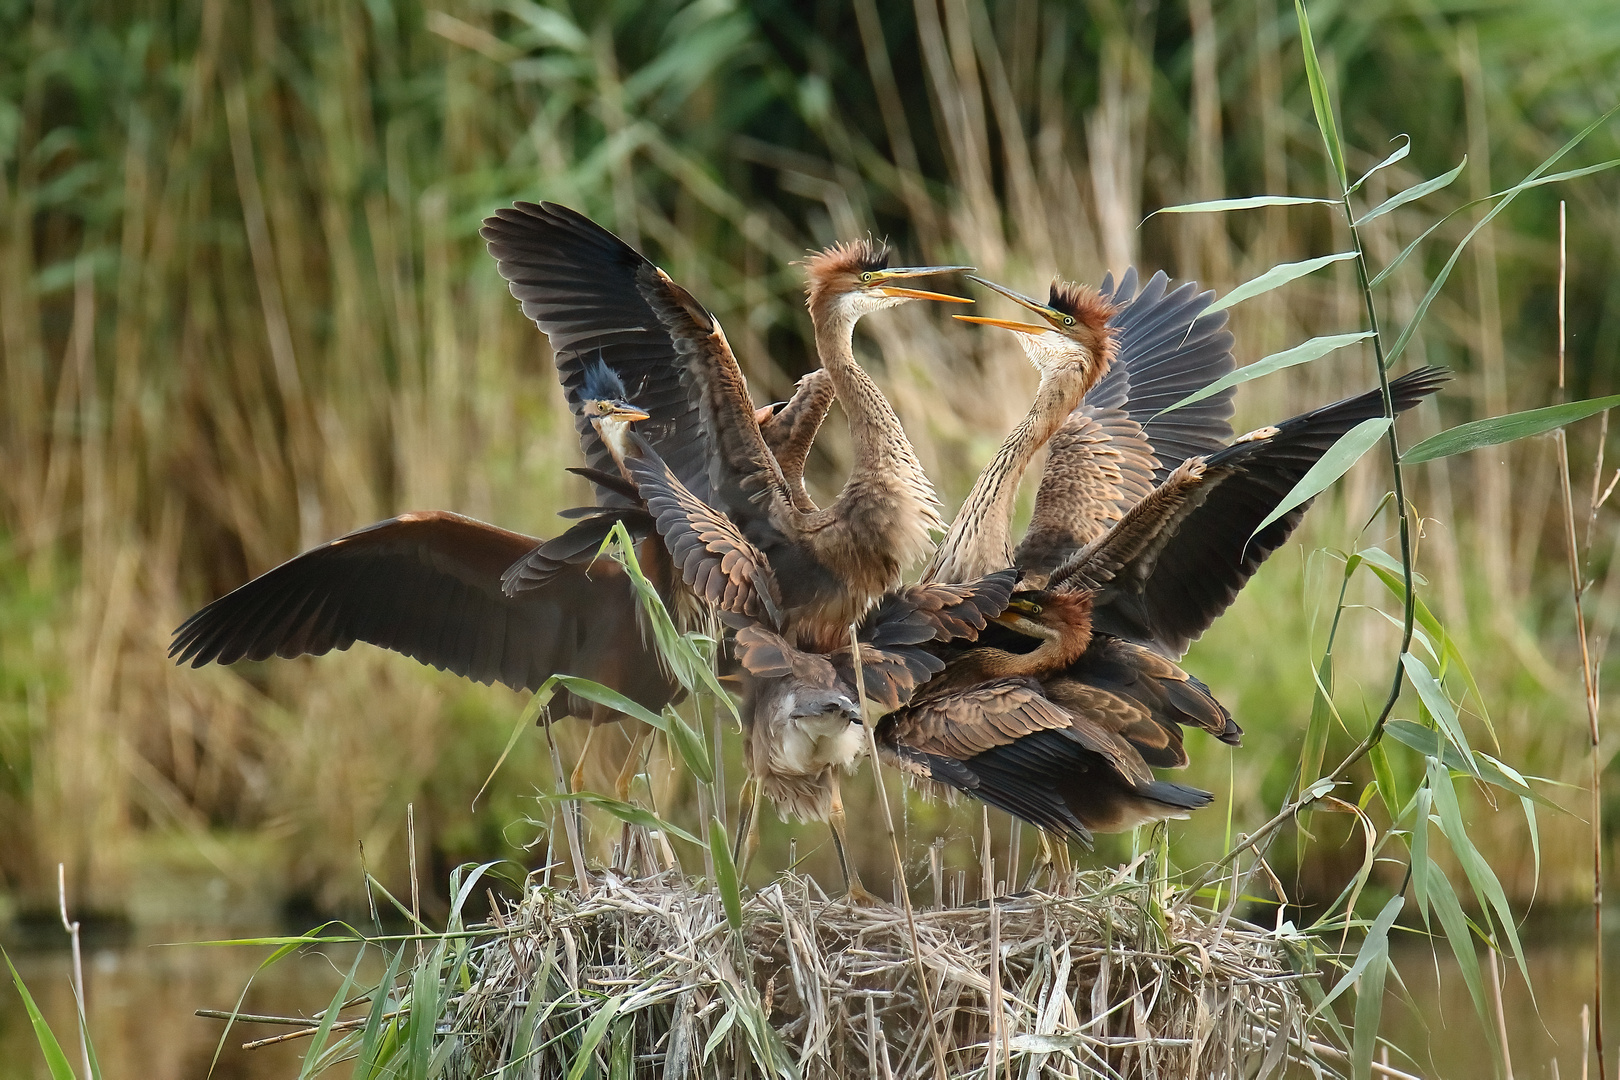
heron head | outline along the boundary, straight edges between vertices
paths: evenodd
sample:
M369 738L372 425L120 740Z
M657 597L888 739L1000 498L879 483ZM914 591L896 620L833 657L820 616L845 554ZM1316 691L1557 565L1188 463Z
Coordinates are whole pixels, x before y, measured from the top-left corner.
M1043 303L992 281L970 275L971 279L1007 297L1041 318L1041 324L985 317L958 315L953 317L963 321L1000 327L1015 332L1031 361L1043 374L1065 366L1077 366L1094 377L1099 377L1116 355L1118 330L1107 323L1120 309L1091 287L1054 280L1047 303Z
M906 287L898 283L907 279L974 269L964 266L890 267L890 249L882 242L866 239L835 244L805 259L809 304L812 309L831 307L853 321L868 313L917 299L956 303L972 303L972 299Z
M610 420L626 424L650 418L646 411L630 404L622 379L607 364L600 350L596 358L587 362L583 367L584 378L579 392L584 415L597 422Z
M1002 613L994 617L994 621L1027 636L1043 639L1056 639L1069 635L1090 634L1093 596L1089 591L1061 592L1040 590L1015 594Z

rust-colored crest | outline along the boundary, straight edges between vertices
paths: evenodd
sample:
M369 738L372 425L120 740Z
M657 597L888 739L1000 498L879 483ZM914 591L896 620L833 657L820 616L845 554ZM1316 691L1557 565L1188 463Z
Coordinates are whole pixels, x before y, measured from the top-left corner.
M813 306L827 293L840 293L848 291L862 272L887 269L891 252L886 244L870 238L836 243L807 257L803 262L806 273L809 302Z
M1117 350L1118 329L1108 326L1109 320L1122 308L1103 297L1096 288L1088 285L1055 280L1050 287L1049 306L1076 318L1075 336L1089 345L1096 356L1111 362Z

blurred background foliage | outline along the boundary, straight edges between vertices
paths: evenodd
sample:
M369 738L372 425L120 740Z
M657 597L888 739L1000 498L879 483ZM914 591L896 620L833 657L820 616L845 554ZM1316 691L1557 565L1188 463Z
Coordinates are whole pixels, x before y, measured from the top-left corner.
M501 855L536 863L533 790L552 787L544 737L528 733L474 811L470 805L523 706L518 694L468 684L366 646L325 658L178 671L164 657L170 631L190 610L309 546L405 509L447 508L543 536L587 490L561 470L579 455L543 339L516 309L476 234L482 216L513 199L550 199L584 210L647 252L721 317L762 401L784 396L812 359L797 260L807 248L870 232L889 237L908 261L961 262L1031 292L1055 273L1090 282L1133 263L1226 290L1278 262L1345 250L1344 228L1315 206L1196 218L1143 216L1164 204L1257 193L1328 194L1329 172L1312 118L1292 9L1276 0L697 2L113 2L0 0L0 905L54 910L54 863L67 862L70 894L107 915L271 919L288 905L336 913L363 904L361 865L406 895L405 805L414 802L424 882L442 884L450 864ZM1444 211L1514 182L1620 96L1620 27L1608 0L1516 4L1375 0L1310 8L1358 175L1409 133L1412 155L1369 181L1365 205L1469 158L1458 182L1367 227L1374 265L1388 261ZM1527 773L1581 786L1586 740L1550 441L1538 440L1413 469L1427 597L1479 675L1505 759ZM1557 199L1569 199L1569 395L1620 392L1620 183L1612 173L1525 194L1470 249L1405 362L1451 364L1461 377L1405 428L1408 443L1449 423L1555 401ZM1269 818L1292 780L1340 567L1330 551L1387 540L1388 515L1357 539L1388 483L1371 457L1329 496L1188 659L1247 730L1239 752L1198 739L1189 780L1231 797L1172 832L1182 866L1220 854L1227 833ZM861 347L952 507L1033 393L1035 377L1011 343L911 307L870 320ZM1544 814L1535 854L1520 809L1477 798L1469 827L1518 901L1556 905L1579 902L1590 890L1581 821ZM1344 265L1234 309L1239 363L1362 323L1352 272ZM1358 577L1336 656L1344 748L1364 731L1396 642L1387 592ZM1353 348L1240 390L1239 431L1374 384L1371 352ZM1281 854L1296 899L1330 898L1362 859L1352 819L1314 814L1316 842ZM1612 504L1591 522L1594 636L1602 649L1620 617L1620 575L1607 573L1620 537ZM1384 286L1387 309L1402 323L1475 211L1464 212ZM937 834L970 866L979 812L911 800L912 857ZM784 866L790 845L824 881L837 880L821 831L769 824L756 875ZM836 412L812 461L812 488L835 492L849 456ZM1584 515L1597 423L1573 436L1580 515ZM1617 156L1614 126L1597 132L1567 167ZM687 789L657 754L652 769L665 814ZM889 878L888 853L875 835L861 858L870 882ZM1409 790L1422 761L1391 753ZM582 733L563 723L555 731L569 760ZM856 821L871 785L853 783Z

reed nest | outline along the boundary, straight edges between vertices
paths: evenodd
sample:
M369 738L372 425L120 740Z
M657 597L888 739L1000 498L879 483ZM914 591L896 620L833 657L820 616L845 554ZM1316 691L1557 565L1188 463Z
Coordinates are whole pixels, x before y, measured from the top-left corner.
M766 1076L920 1078L938 1076L904 910L894 907L863 908L828 899L810 879L785 875L744 902L740 932L734 932L718 894L676 874L629 880L609 874L583 893L532 888L469 953L466 988L444 1018L463 1075L581 1076L593 1066L610 1077ZM1067 896L1027 893L980 905L915 911L916 932L948 1076L1046 1077L1261 1077L1285 1075L1304 1066L1320 1077L1343 1069L1343 1052L1329 1046L1304 999L1304 952L1299 941L1230 918L1157 902L1158 887L1105 872L1078 874Z

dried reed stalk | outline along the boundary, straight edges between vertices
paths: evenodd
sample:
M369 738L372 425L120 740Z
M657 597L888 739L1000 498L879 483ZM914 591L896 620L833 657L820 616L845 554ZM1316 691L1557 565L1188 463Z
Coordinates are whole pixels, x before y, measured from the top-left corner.
M1148 885L1099 872L1078 875L1072 896L1012 895L984 905L914 912L917 952L903 911L830 902L804 877L784 876L758 892L743 907L747 965L737 965L720 898L674 874L628 881L610 873L584 893L532 888L465 954L465 990L451 998L435 1026L455 1041L453 1073L490 1074L523 1053L540 1076L577 1066L578 1035L610 998L630 1040L631 1074L640 1077L768 1073L748 1001L762 1002L771 1030L807 1079L848 1075L864 1060L880 1075L916 1080L935 1074L926 1011L911 969L918 958L926 967L950 1076L979 1073L993 1047L992 948L999 937L1002 999L1008 1033L995 1049L1008 1075L1112 1078L1273 1075L1292 1061L1335 1073L1331 1035L1310 1016L1299 983L1316 973L1297 969L1306 954L1290 939L1228 918L1223 928L1194 911L1166 913L1155 906ZM606 1038L593 1053L608 1054Z

